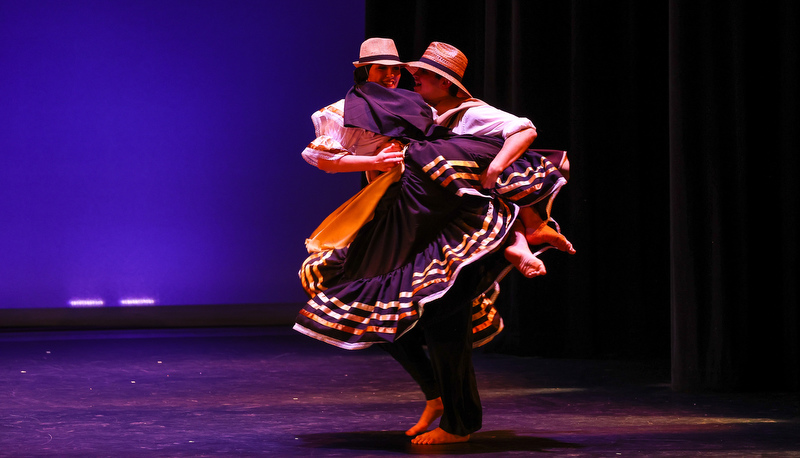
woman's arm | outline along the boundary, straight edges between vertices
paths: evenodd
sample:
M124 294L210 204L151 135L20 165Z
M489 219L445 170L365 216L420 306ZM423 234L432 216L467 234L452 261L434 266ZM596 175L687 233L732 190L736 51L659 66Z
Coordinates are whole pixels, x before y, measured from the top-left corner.
M381 146L377 154L370 156L360 156L350 154L331 160L320 158L318 161L318 167L324 171L333 173L342 172L365 171L378 171L383 172L388 171L403 161L402 145L394 141L390 141Z

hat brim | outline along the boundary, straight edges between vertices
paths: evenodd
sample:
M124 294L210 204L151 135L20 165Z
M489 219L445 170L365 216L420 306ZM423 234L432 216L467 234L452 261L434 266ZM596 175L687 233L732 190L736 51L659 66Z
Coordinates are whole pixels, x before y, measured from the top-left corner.
M416 61L405 63L406 67L412 75L416 73L415 69L422 68L437 74L445 78L449 81L456 85L459 89L467 95L467 97L472 98L472 96L470 93L461 82L457 80L452 76L435 67L424 62Z
M377 61L363 62L356 61L352 63L356 67L362 67L362 66L375 64L380 65L404 66L407 64L404 62L393 60L375 60Z

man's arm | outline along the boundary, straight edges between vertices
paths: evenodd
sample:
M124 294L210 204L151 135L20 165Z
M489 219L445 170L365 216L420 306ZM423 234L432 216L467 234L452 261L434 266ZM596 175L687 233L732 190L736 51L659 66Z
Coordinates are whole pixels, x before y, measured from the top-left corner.
M489 166L481 175L481 185L486 189L492 189L495 187L498 175L520 157L530 146L537 136L537 132L535 128L529 127L515 133L506 138L502 147Z

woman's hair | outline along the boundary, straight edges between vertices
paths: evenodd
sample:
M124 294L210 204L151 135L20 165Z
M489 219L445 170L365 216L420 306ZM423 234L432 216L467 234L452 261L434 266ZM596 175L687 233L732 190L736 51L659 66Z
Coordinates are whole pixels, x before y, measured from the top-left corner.
M354 75L354 81L356 85L360 85L366 83L368 79L369 75L369 71L372 65L371 63L366 65L355 68L353 75Z

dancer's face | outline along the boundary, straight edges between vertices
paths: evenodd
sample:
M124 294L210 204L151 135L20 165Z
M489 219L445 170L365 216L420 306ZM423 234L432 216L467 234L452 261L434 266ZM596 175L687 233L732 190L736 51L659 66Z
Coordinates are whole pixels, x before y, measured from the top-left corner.
M397 88L401 74L401 67L397 66L379 65L375 64L370 67L368 75L367 81L371 82L375 82L385 87L392 89Z
M415 82L414 91L420 94L427 103L434 105L444 97L448 95L446 80L440 77L435 73L423 68L418 68L413 74Z

